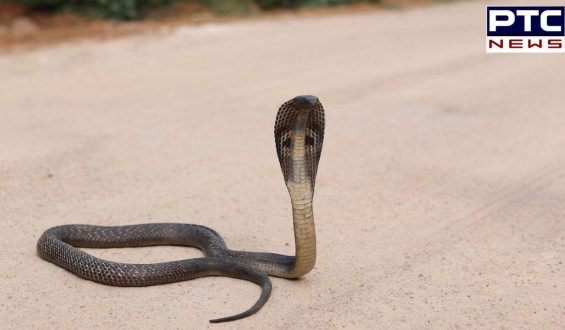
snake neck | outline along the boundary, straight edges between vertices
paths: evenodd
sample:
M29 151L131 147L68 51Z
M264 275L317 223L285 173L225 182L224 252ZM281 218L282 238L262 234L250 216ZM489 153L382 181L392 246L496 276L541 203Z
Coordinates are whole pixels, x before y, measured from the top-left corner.
M306 124L310 113L306 111L298 114L292 133L291 148L291 170L286 184L291 198L296 252L295 253L295 260L289 272L292 277L299 277L309 272L313 269L316 259L316 241L312 202L313 200L313 192L312 181L307 171L306 138Z

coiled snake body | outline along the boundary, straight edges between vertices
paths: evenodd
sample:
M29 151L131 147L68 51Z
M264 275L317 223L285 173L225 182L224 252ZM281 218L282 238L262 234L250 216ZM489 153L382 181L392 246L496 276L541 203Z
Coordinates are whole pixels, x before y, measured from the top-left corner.
M297 278L313 270L316 258L316 242L312 203L317 169L323 142L325 120L323 107L316 97L308 95L296 97L284 103L278 111L275 124L275 141L278 158L291 199L292 206L296 252L294 257L271 253L237 251L228 249L223 239L215 230L199 225L171 223L160 223L110 227L76 224L53 227L44 232L37 243L37 250L40 257L66 269L83 278L104 284L118 286L147 286L182 281L207 276L226 276L250 281L261 286L262 292L258 300L251 308L239 314L209 321L214 323L236 320L256 313L266 303L271 291L271 283L268 275L286 278ZM112 262L95 257L77 248L110 248L152 246L156 245L176 245L196 247L203 251L207 257L152 264L129 264Z

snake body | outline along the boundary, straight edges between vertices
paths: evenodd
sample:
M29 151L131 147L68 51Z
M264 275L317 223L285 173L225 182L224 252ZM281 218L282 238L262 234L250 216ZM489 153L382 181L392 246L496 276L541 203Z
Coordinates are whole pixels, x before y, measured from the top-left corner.
M217 232L207 227L193 224L159 223L118 226L100 226L76 224L58 226L47 229L37 242L37 250L40 257L61 267L83 278L107 285L122 286L150 286L187 280L207 276L224 276L246 280L258 284L262 289L260 297L252 307L239 314L209 321L215 323L240 319L256 313L268 300L271 290L271 283L268 275L285 278L299 278L312 270L316 260L316 242L312 203L314 193L315 179L322 148L325 122L323 106L315 96L307 95L296 97L284 103L278 110L274 130L277 155L291 199L295 241L295 257L271 253L230 250ZM78 248L111 248L153 246L157 245L175 245L195 247L203 251L206 257L151 264L131 264L111 262L90 255Z

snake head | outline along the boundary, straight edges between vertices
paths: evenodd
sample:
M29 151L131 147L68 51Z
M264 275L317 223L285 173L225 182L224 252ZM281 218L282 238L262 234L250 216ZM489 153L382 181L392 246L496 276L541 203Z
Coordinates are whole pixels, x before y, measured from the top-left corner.
M277 113L274 130L277 153L279 161L283 174L285 182L289 183L289 178L300 181L303 179L310 181L312 193L315 185L315 180L323 143L325 123L323 106L316 96L308 95L302 95L294 98L282 104ZM302 162L301 156L299 152L304 150L304 171L298 170L296 164Z

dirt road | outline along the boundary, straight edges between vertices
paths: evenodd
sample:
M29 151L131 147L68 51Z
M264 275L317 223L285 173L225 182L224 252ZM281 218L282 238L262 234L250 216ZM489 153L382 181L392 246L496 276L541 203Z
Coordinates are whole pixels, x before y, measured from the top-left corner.
M565 323L565 289L563 260L565 253L565 174L564 55L486 55L484 49L484 1L437 5L429 8L316 18L288 18L191 27L100 43L88 42L0 56L0 176L1 260L0 319L6 328L156 329L197 328L208 326L208 319L232 314L251 306L260 292L254 284L227 278L210 278L149 288L116 288L85 281L37 257L34 246L43 229L59 224L76 223L111 225L166 221L204 224L218 230L232 248L293 254L290 203L275 154L272 131L277 105L293 96L308 93L318 95L327 109L326 139L317 181L315 201L319 256L315 270L299 282L273 278L274 291L269 302L256 316L213 329L362 328L402 329L507 328L556 329ZM200 252L178 246L140 249L88 250L98 256L122 262L154 262L200 256Z

